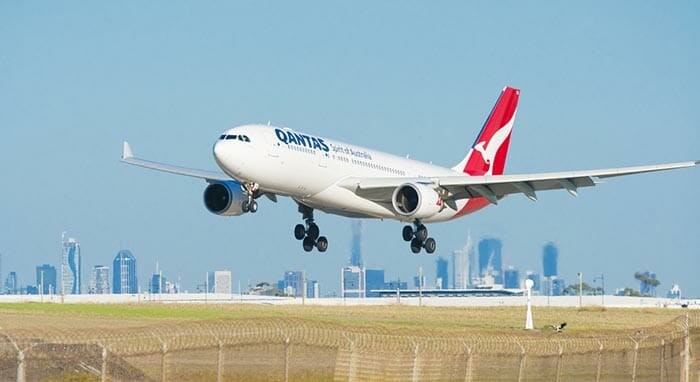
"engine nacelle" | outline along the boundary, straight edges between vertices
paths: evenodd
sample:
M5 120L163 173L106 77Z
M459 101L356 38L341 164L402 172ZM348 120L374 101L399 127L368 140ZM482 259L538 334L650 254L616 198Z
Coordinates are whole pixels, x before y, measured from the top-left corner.
M209 212L222 216L235 216L243 214L242 203L248 200L248 196L244 194L239 183L232 181L210 183L206 188L203 195L204 203Z
M430 217L438 213L442 208L442 200L435 190L425 185L412 183L405 183L395 189L392 198L392 203L395 211L400 215L417 219Z

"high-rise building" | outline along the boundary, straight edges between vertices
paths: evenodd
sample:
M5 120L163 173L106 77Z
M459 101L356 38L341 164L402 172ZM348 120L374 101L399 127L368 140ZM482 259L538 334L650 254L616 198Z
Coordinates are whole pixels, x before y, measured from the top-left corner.
M312 280L307 282L306 289L306 297L309 298L320 298L320 287L319 283L315 280Z
M66 232L63 232L61 236L62 251L61 262L61 284L59 287L60 294L80 294L82 291L82 283L81 254L80 245L75 238L66 238Z
M4 284L4 293L7 294L14 295L18 293L18 283L17 276L16 272L12 271L10 272L9 272Z
M452 255L452 261L453 265L452 270L452 285L453 289L467 289L472 283L473 278L471 274L472 269L473 249L470 234L467 238L467 243L464 248L454 251Z
M42 294L55 294L57 290L56 288L57 280L57 273L55 267L47 264L45 264L36 267L36 283L37 287Z
M368 269L365 271L366 283L366 297L379 297L379 293L372 293L371 290L379 290L384 289L385 285L385 271L382 269Z
M542 258L543 266L543 274L545 278L553 276L557 276L558 254L557 247L551 242L546 244L543 248Z
M99 265L95 265L92 271L90 291L91 294L110 294L109 270L109 266Z
M363 268L363 264L361 251L362 233L362 220L354 220L352 223L352 237L351 250L350 265L360 268Z
M656 285L658 283L655 272L646 271L640 274L635 276L640 282L640 293L643 295L656 296Z
M503 284L503 279L502 274L503 270L502 263L502 244L501 240L493 238L487 238L479 241L478 247L479 257L479 277L486 279L493 279L493 284Z
M290 296L301 297L304 290L303 285L304 271L287 271L284 275L283 279L278 282L278 288L286 294Z
M509 265L504 272L504 288L509 289L516 289L520 288L519 271L515 268Z
M448 285L448 261L444 258L440 256L436 260L436 278L439 279L436 283L436 287L440 289L447 289Z
M416 275L418 276L414 276L413 280L413 284L414 288L425 288L426 286L426 277L421 275Z
M357 297L363 297L366 295L365 270L356 266L347 266L341 270L341 296L350 298Z
M232 275L231 271L227 270L223 270L219 271L212 271L208 273L209 280L208 281L209 291L212 293L231 294L232 290Z
M113 285L113 293L118 294L135 294L139 292L137 279L136 260L130 250L120 250L113 260L113 277L112 281Z
M551 295L555 296L559 296L563 294L563 292L566 287L564 279L552 276L551 281Z
M150 289L151 293L156 294L166 293L165 286L167 281L165 277L163 277L161 273L154 273L151 278Z

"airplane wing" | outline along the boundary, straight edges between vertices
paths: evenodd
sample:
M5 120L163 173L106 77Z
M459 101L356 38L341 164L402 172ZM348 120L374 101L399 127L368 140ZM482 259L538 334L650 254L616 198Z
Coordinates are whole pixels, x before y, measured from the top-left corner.
M121 158L121 162L150 169L188 176L207 180L208 181L230 181L232 178L222 172L208 171L176 166L152 161L136 158L133 155L132 151L128 142L124 140L123 145L123 150Z
M511 194L521 193L533 201L537 200L536 191L563 189L576 197L578 188L595 186L597 182L593 178L603 179L612 177L683 168L698 165L700 161L683 162L633 167L580 171L516 175L474 176L462 175L415 178L381 177L373 178L352 177L341 180L338 185L351 191L361 197L379 203L390 203L395 188L406 183L412 183L423 184L433 188L440 194L447 205L455 205L451 201L469 198L484 197L492 203L497 204L499 198Z

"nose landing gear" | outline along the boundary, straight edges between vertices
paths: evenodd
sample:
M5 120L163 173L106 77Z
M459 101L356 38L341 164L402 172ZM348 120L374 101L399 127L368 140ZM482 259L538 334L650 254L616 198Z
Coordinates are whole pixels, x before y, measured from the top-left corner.
M246 195L248 196L248 200L242 202L241 208L244 213L253 213L257 212L258 208L258 203L254 200L260 196L259 187L258 183L246 183L241 185L241 187Z
M403 227L402 236L405 241L410 242L411 251L415 254L419 253L424 247L428 254L434 253L436 249L436 243L433 238L429 238L427 229L417 218L414 223L415 229L409 225Z
M294 228L294 235L297 240L301 240L303 248L306 252L311 252L314 247L320 252L325 252L328 247L328 241L326 237L320 235L320 230L317 224L314 223L313 213L313 209L300 203L299 205L299 211L305 221L306 225L302 224L297 224Z

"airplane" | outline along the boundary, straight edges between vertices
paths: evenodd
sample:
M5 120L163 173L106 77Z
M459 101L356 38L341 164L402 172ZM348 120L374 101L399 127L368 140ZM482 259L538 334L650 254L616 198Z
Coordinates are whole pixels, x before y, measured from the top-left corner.
M122 162L151 169L203 179L208 183L203 193L204 205L210 213L223 216L235 216L258 211L258 198L264 196L276 203L278 196L290 197L296 202L304 223L294 226L294 237L301 241L304 251L309 252L315 248L322 253L328 249L328 239L322 236L314 218L314 210L352 218L391 219L406 223L402 231L402 238L409 243L412 253L419 253L423 249L430 254L436 250L436 241L429 236L425 224L456 219L480 210L511 194L521 194L533 201L537 201L537 191L561 189L576 197L579 188L597 185L593 178L602 179L619 176L683 168L698 165L700 161L692 161L623 168L531 174L504 175L504 169L520 93L519 89L505 87L463 160L452 168L446 168L282 127L254 124L235 127L224 131L213 144L213 157L221 172L194 169L135 158L128 142L123 142Z

